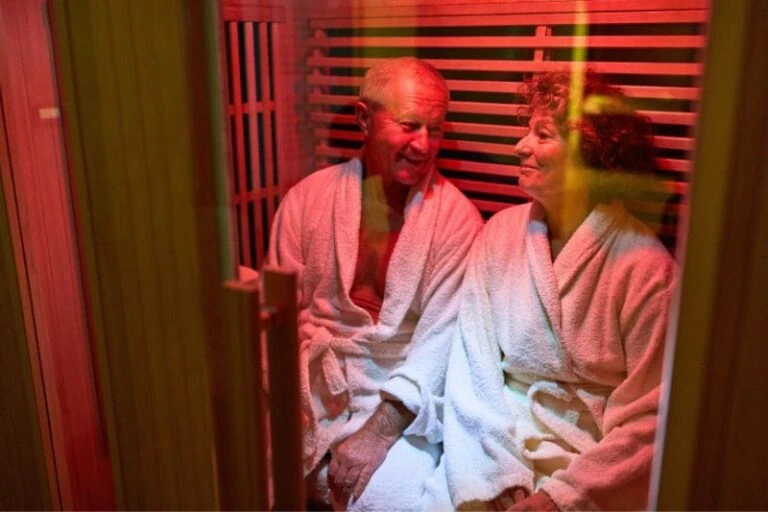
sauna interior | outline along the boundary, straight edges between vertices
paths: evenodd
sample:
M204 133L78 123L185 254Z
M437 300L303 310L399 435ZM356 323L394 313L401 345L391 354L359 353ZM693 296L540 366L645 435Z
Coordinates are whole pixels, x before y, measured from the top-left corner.
M0 3L0 337L1 341L0 500L1 509L304 509L302 491L296 333L295 276L263 268L272 222L283 195L307 174L354 157L363 141L353 110L363 72L379 58L412 55L432 63L445 78L452 94L437 165L487 219L502 209L531 200L518 185L519 163L513 148L526 131L518 92L522 80L536 72L587 65L622 88L638 111L652 121L656 155L654 176L627 207L654 232L681 267L681 284L668 333L663 403L649 506L660 509L764 509L768 506L765 384L767 368L768 198L768 71L762 62L768 49L768 3L762 1L688 0L325 0L116 1L10 0Z

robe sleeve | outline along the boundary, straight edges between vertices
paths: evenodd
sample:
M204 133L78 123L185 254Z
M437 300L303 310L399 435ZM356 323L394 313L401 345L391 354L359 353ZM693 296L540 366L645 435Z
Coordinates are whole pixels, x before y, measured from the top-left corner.
M297 273L297 283L301 283L304 266L304 259L302 249L303 214L304 204L303 198L297 186L288 191L281 202L274 218L270 234L270 241L266 260L266 264L274 266Z
M532 472L522 462L513 443L514 421L504 398L504 381L499 344L493 328L494 322L488 290L503 277L489 272L492 255L486 247L498 233L489 229L490 223L475 243L466 272L458 321L458 333L452 345L447 376L446 397L444 453L448 490L456 508L480 509L480 502L493 499L506 489L518 486L533 489Z
M542 488L561 509L641 509L646 507L650 472L654 449L665 342L670 303L676 281L676 266L663 248L654 248L638 255L633 264L621 270L620 277L622 285L618 287L616 299L626 366L626 377L608 397L604 412L602 429L603 437L595 446L577 456L565 470L555 472Z
M454 333L459 301L459 290L463 279L467 258L471 245L482 225L482 219L473 205L456 191L456 200L442 206L447 210L442 216L446 221L437 226L431 245L429 272L424 281L420 315L404 362L391 373L381 390L383 398L393 398L403 403L416 417L406 429L404 435L424 436L432 444L443 440L442 399L444 393L445 373L451 340Z

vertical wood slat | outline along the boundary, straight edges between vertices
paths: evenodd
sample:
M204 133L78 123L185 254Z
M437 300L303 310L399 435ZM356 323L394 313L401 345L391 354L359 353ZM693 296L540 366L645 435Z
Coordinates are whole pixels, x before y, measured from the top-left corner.
M296 301L297 277L295 273L288 273L275 269L265 268L262 274L264 290L264 308L269 315L267 337L269 385L270 443L271 447L274 491L273 510L305 510L303 467L300 395L298 323L298 310Z
M116 189L105 191L113 200L110 205L110 216L121 212L132 212L122 221L126 223L125 232L119 236L122 247L117 258L119 269L132 277L138 286L123 286L126 306L126 327L135 337L136 343L126 357L128 378L133 381L138 374L143 375L130 390L125 389L118 399L122 407L121 422L129 422L128 417L134 415L144 416L136 423L141 438L151 438L157 446L172 446L171 432L154 426L167 423L176 404L163 408L149 408L142 412L142 395L152 393L165 403L168 390L160 383L164 370L162 349L157 345L156 351L149 348L150 339L169 339L159 322L162 314L160 291L155 285L159 277L155 265L154 230L158 229L159 220L151 211L152 199L147 190L149 169L162 168L164 164L148 159L150 152L146 131L133 129L146 117L156 120L154 111L147 112L142 109L140 78L132 73L140 48L133 44L135 17L130 5L124 3L105 7L105 26L111 34L111 50L131 60L134 65L123 65L113 62L112 75L115 97L124 110L109 130L123 137L124 147L111 146L106 151L120 156L121 165L113 183L125 191L118 200ZM120 456L141 466L146 463L160 469L167 464L165 454L153 449L148 443L142 443L135 452L123 451ZM157 507L165 507L179 500L179 489L172 484L174 474L160 470L156 476L158 485L168 491L158 497ZM137 474L124 475L128 481L133 480L139 492L129 498L128 508L141 508L149 505L146 497L151 494L149 483ZM156 187L163 181L157 180Z
M231 100L233 105L235 130L233 135L235 139L235 153L233 161L236 168L236 174L239 203L239 214L240 258L244 265L251 266L250 253L248 249L251 243L249 226L248 211L246 202L247 192L245 153L244 139L241 76L238 24L237 22L231 22L227 25L229 34L230 72L232 96Z
M260 77L262 86L262 93L264 140L265 187L267 198L267 218L264 223L269 226L274 216L274 201L275 191L274 187L273 138L272 114L274 110L274 101L270 82L272 58L269 48L269 37L268 33L269 27L273 23L259 23L259 32L261 67Z
M543 37L551 33L551 28L545 25L540 25L536 27L535 36L539 38ZM545 54L545 50L542 48L537 48L534 52L533 61L541 61L546 60L547 55Z
M263 195L263 189L260 176L260 146L259 141L262 135L258 127L258 113L252 110L249 117L250 134L249 141L251 167L250 167L252 190L247 190L248 194L241 194L241 208L247 209L251 205L254 209L255 237L251 240L249 231L249 238L242 241L244 252L248 254L248 259L243 260L243 264L247 266L259 266L263 260L265 249L260 235L264 227L264 219L262 218L260 206ZM258 105L255 49L254 48L254 23L245 21L246 55L245 65L248 91L248 103ZM255 245L256 261L250 262L250 248ZM262 105L264 100L264 91L262 87ZM233 76L233 80L238 79Z
M275 134L278 142L277 146L277 167L278 171L277 176L278 181L276 192L278 200L281 200L287 191L287 187L294 181L294 177L287 167L285 160L285 152L282 147L286 140L285 127L287 123L285 115L284 104L285 100L283 91L284 87L280 87L276 85L273 91L273 101L276 121ZM272 37L272 70L275 84L281 83L284 77L282 63L285 58L282 47L280 43L282 36L280 28L281 23L271 23Z
M315 153L315 164L318 169L328 166L330 163L329 159L324 155L320 153ZM321 29L314 29L313 38L322 40L327 37L326 31ZM329 88L316 84L312 90L312 94L322 94L327 92ZM314 47L311 52L311 56L317 58L325 56L325 54L321 47ZM312 108L312 113L318 113L322 114L327 113L329 107L313 105ZM326 75L321 69L321 68L313 66L311 69L311 76L316 77L320 77Z

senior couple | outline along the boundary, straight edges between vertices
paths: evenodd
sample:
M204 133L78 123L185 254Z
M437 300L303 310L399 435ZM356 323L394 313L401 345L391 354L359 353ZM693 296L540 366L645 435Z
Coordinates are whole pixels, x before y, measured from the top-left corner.
M381 60L365 73L355 114L365 142L358 158L313 173L289 191L281 203L272 231L268 262L298 272L305 480L311 508L366 510L505 510L636 509L645 507L654 442L667 314L676 271L674 262L652 233L622 206L622 176L652 171L650 124L629 109L621 92L590 71L574 80L566 73L537 74L522 85L528 128L514 149L519 161L519 184L534 201L500 211L484 225L475 207L435 169L450 94L444 79L432 66L413 57Z

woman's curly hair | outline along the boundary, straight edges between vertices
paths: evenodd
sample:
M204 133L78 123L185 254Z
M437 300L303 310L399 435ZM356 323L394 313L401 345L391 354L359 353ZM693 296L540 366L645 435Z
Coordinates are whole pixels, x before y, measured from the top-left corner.
M588 69L583 77L583 93L581 97L581 119L569 121L568 116L572 82L572 76L569 72L555 71L535 74L522 84L520 92L528 104L520 111L525 117L543 111L552 115L562 134L574 129L580 132L579 159L583 166L598 173L643 175L652 173L654 169L654 152L652 128L650 120L634 111L621 90L605 81L598 73Z

